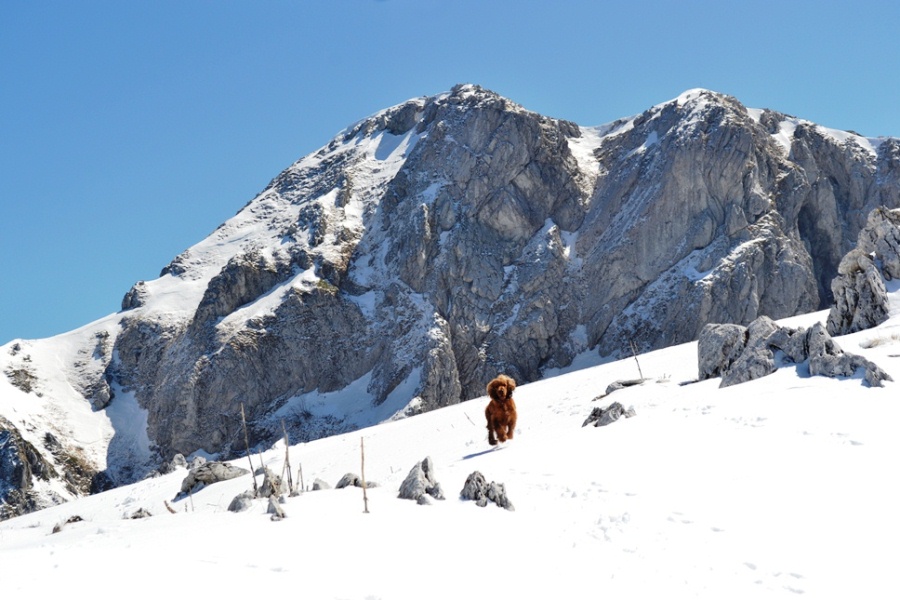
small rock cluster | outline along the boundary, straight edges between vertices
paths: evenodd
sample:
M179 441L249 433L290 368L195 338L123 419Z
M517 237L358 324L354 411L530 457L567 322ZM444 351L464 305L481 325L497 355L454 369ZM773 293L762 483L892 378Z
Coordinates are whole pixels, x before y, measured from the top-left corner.
M851 377L860 369L864 369L864 380L868 386L881 387L884 381L892 381L891 377L874 363L860 356L844 352L828 333L820 322L808 329L800 328L780 327L767 316L756 318L748 327L732 324L708 324L702 329L698 343L699 380L721 377L720 388L759 378L770 374L777 369L775 352L780 352L786 361L799 364L809 360L809 375L822 375L832 377Z
M495 482L488 483L484 475L477 470L467 477L465 484L460 493L460 498L464 500L474 500L478 506L483 507L487 506L488 502L494 502L498 506L507 510L514 511L515 509L512 503L507 496L504 484Z
M592 424L596 427L605 426L623 417L628 418L635 416L635 411L633 407L626 409L620 402L614 402L606 407L595 407L584 422L582 427Z
M290 491L288 483L280 476L264 466L256 471L264 476L262 484L256 491L248 490L235 497L227 509L232 512L239 512L249 509L256 498L268 498L268 514L272 515L272 520L280 520L286 516L281 506L285 497Z
M442 500L446 499L440 484L436 479L433 462L430 457L426 457L412 468L400 487L398 497L402 499L414 500L421 505L431 504L431 499ZM513 511L514 507L507 495L504 484L495 482L488 483L484 475L476 471L467 477L465 484L460 493L460 500L474 500L478 506L483 507L492 502L505 509Z

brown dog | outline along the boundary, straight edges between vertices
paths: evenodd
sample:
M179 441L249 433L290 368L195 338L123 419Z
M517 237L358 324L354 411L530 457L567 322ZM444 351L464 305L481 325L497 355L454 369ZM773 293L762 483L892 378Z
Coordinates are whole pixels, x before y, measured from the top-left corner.
M510 377L500 374L487 385L487 391L490 401L485 411L487 422L489 445L495 445L499 442L504 442L508 439L512 439L517 419L517 412L515 403L512 396L517 383Z

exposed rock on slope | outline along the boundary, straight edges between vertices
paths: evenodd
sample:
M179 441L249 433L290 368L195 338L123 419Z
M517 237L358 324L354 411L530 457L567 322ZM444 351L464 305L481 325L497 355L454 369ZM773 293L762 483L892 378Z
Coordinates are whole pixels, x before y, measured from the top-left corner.
M54 468L32 444L23 439L17 428L7 420L0 416L0 520L28 512L56 502L46 502L33 491L35 479L47 481L52 477L58 476Z
M900 278L900 210L890 210L879 208L870 213L865 227L860 231L857 246L843 257L838 267L838 275L832 282L834 301L827 322L827 331L833 335L843 335L870 328L883 322L889 317L889 304L885 282Z
M820 322L808 329L780 327L767 317L762 316L753 321L748 327L724 324L708 324L701 332L698 345L699 380L721 377L720 388L734 385L769 375L777 369L776 352L781 352L787 361L798 364L808 362L810 375L822 375L832 377L851 377L859 370L863 370L865 383L870 386L881 387L884 381L892 381L891 376L869 360L855 354L845 353L831 337Z
M732 97L696 89L634 117L591 128L538 115L477 86L457 86L447 94L411 100L365 119L280 174L260 194L210 236L175 258L155 281L139 282L124 298L121 313L93 327L109 336L87 340L67 368L67 383L104 415L128 401L145 413L149 443L162 461L201 449L227 457L242 449L241 406L246 409L252 443L279 439L283 419L293 440L308 439L444 406L483 394L484 383L501 371L524 383L539 378L545 369L565 366L584 350L616 355L633 340L641 351L691 340L710 322L750 323L762 314L778 318L822 308L831 302L830 283L874 206L900 207L900 139L867 139L766 110L747 109ZM125 453L110 453L107 471L117 483L139 476L138 469L115 470ZM20 380L40 390L51 363L28 370L37 380ZM138 444L116 434L111 443Z

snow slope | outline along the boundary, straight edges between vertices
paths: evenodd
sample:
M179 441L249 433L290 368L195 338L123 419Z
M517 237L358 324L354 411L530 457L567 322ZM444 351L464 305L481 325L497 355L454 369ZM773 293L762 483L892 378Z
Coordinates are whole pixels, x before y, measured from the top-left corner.
M291 465L301 465L306 486L318 477L334 485L345 472L360 472L360 440L365 440L365 475L379 486L368 490L368 515L359 488L308 492L286 499L284 521L271 521L262 500L243 514L225 510L234 496L252 487L251 476L212 485L183 500L173 501L187 472L183 470L0 523L0 564L5 598L39 590L44 597L62 596L86 582L100 599L132 592L147 598L199 593L211 598L235 598L247 593L294 593L309 598L612 597L625 598L773 598L805 593L814 598L883 597L895 589L893 545L900 535L900 490L891 477L900 445L893 426L900 418L896 382L880 389L866 388L858 377L842 380L808 376L804 365L787 365L769 377L719 390L717 380L681 385L696 378L696 343L640 355L639 365L648 382L593 401L614 380L638 376L634 358L571 372L517 388L519 424L515 440L493 451L487 444L482 415L485 398L359 431L290 447ZM866 355L900 381L900 314L878 328L836 339L846 351ZM414 464L429 455L448 499L425 506L397 498L398 487ZM515 512L457 499L467 475L476 470L505 485ZM637 416L599 428L581 426L593 407L613 401L634 407ZM280 471L286 450L281 445L263 454L264 462ZM794 327L826 318L823 312L787 320ZM140 507L152 512L150 519L126 519ZM75 514L84 519L50 532Z

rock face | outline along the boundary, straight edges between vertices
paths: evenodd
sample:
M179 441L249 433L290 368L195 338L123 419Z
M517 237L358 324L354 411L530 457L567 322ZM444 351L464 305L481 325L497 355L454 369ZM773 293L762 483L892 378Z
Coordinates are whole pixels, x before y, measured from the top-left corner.
M233 453L242 446L237 414L245 405L254 441L272 438L277 429L265 416L303 395L334 393L356 382L364 384L372 406L388 414L412 414L478 396L492 375L505 371L519 381L535 381L545 368L567 365L576 354L592 347L604 355L620 353L632 339L641 351L695 339L708 322L750 323L762 313L777 318L821 308L831 301L829 284L862 224L859 216L877 203L898 206L899 141L837 136L825 129L772 111L749 111L733 98L698 89L635 117L592 129L535 114L476 86L459 86L446 95L413 100L364 120L282 173L253 201L209 239L176 258L157 282L144 282L130 292L107 378L134 392L148 412L148 431L164 455L201 448ZM352 428L352 419L323 422L313 411L286 410L292 437L302 439ZM183 287L200 281L202 292L177 320L155 308L165 286ZM794 129L789 148L779 142L787 125ZM248 229L266 232L250 241L244 239ZM228 246L227 259L211 250Z
M435 476L434 467L433 462L430 457L426 457L412 468L400 487L398 496L403 499L415 500L420 504L430 504L429 497L439 500L444 500L444 494L440 485Z
M51 477L58 476L52 465L48 462L37 448L23 438L16 427L4 418L0 416L0 520L6 519L54 504L53 500L38 495L34 489L35 480L49 481Z
M754 320L747 328L735 325L708 324L702 331L698 343L699 380L721 377L720 387L726 387L769 375L777 369L776 352L782 352L786 361L799 364L808 361L810 375L820 375L832 377L851 377L859 370L864 370L864 381L868 386L881 387L884 381L892 381L891 377L874 363L860 356L844 352L832 338L821 323L817 323L807 330L779 326L766 316Z
M698 342L698 359L699 379L703 380L723 376L741 356L747 344L748 331L746 327L735 324L708 324L701 330Z
M834 301L827 322L827 331L832 335L844 335L873 327L885 321L889 316L889 304L885 282L900 278L900 210L890 210L880 207L870 212L865 228L859 232L857 246L844 256L838 267L838 275L832 282Z
M522 383L537 380L546 369L566 366L582 351L618 356L634 345L642 351L697 339L706 323L748 324L763 314L776 319L829 306L833 296L830 283L873 207L900 207L900 140L835 132L774 111L747 109L732 97L696 89L635 116L594 128L539 115L478 86L462 85L438 96L414 99L362 120L280 174L255 198L208 237L174 259L156 280L137 283L122 301L122 309L66 368L67 384L99 411L126 397L146 413L147 435L161 465L175 454L202 450L228 459L245 451L241 411L246 413L251 445L269 444L282 436L282 422L295 443L457 403L483 394L485 383L502 371ZM43 394L49 377L20 354L7 360L6 376L28 394ZM143 474L114 466L126 452L111 453L107 476L118 485Z

